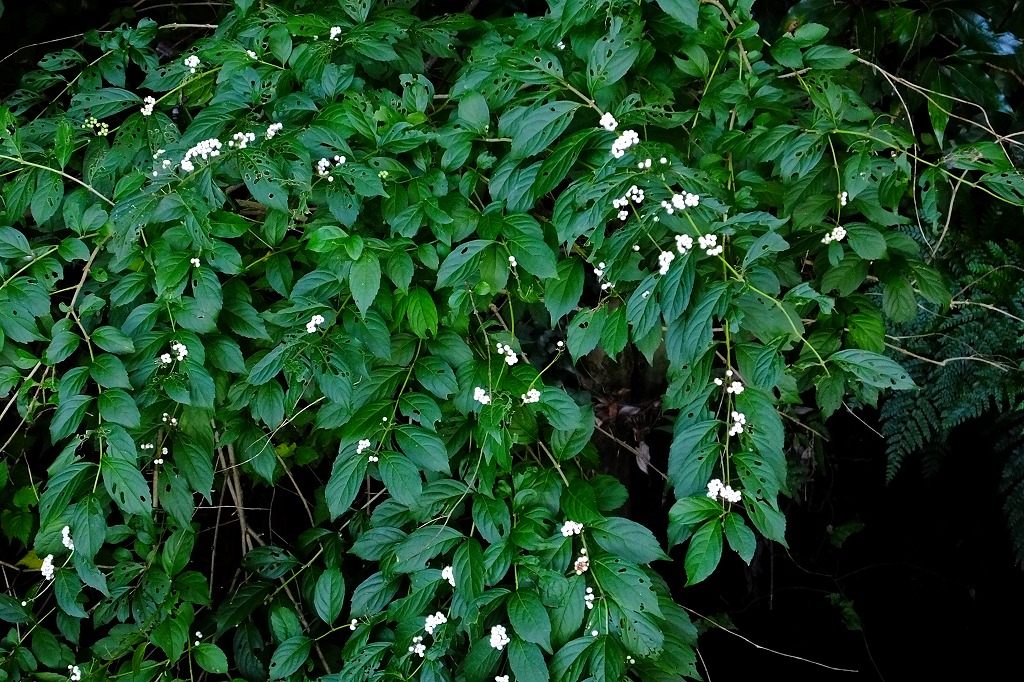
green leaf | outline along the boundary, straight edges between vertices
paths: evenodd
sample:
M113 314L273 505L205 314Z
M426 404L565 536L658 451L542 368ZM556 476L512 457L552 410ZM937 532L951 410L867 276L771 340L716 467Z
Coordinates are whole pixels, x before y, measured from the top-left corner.
M611 517L589 526L588 532L598 545L610 553L641 564L659 560L668 560L669 558L663 551L651 531L644 526L628 519L617 517Z
M562 134L572 121L574 113L581 105L574 102L560 101L538 104L531 107L518 107L506 112L499 120L499 133L512 138L511 148L509 153L512 159L524 159L548 148L555 139Z
M65 190L62 177L53 172L43 172L38 177L35 193L32 196L30 207L32 215L37 224L43 224L57 211L63 199Z
M441 264L438 270L436 288L442 288L452 286L461 286L471 275L476 276L477 267L480 251L494 243L492 240L473 240L462 244L454 248Z
M228 663L226 655L217 645L210 643L203 643L193 649L193 654L198 665L204 670L213 674L226 674L228 671Z
M887 250L887 242L881 232L867 224L861 223L854 223L846 225L847 238L851 248L862 258L869 260L877 260L885 257Z
M534 682L548 682L550 678L549 672L544 660L544 656L539 647L535 644L527 642L515 636L509 644L507 648L508 661L516 680L530 680Z
M339 616L344 605L345 587L345 581L339 569L335 567L331 567L323 572L317 581L314 591L314 608L322 620L328 625L333 625Z
M119 358L110 354L100 354L89 367L90 375L97 384L105 388L115 388L128 389L132 388L126 369Z
M912 322L918 313L915 293L910 283L906 278L897 276L883 279L882 305L883 311L892 321L900 323Z
M761 501L749 496L744 496L743 501L751 522L766 538L777 541L784 546L788 546L785 539L786 520L783 514L767 502Z
M376 297L380 287L381 277L381 269L379 259L372 253L364 251L358 260L353 263L349 275L349 283L353 298L360 312L364 316Z
M12 259L26 256L31 257L33 253L28 241L24 234L16 229L11 227L0 227L0 258L8 259Z
M128 515L150 515L152 508L152 501L148 483L139 471L135 464L121 458L105 455L101 458L100 466L104 484L110 496L119 507Z
M62 568L56 570L53 584L55 597L59 606L64 613L75 618L86 618L89 616L78 600L83 588L82 582L78 576L73 570Z
M857 55L849 50L834 46L826 45L816 45L806 50L803 54L803 61L807 66L815 69L830 70L844 69L857 60Z
M276 649L271 659L269 669L271 679L281 679L286 678L296 671L305 663L308 658L312 643L309 637L300 635L286 640Z
M348 510L361 489L367 466L367 457L356 455L353 447L348 454L339 454L335 460L329 480L325 489L325 496L331 518L335 519Z
M436 335L438 327L438 315L436 306L431 296L424 288L416 286L410 290L407 302L407 316L411 331L420 338L425 338Z
M753 532L747 527L740 515L731 511L725 518L723 524L725 536L730 546L743 560L749 566L756 547L756 539Z
M111 388L100 393L97 403L100 415L107 421L129 428L139 428L141 421L141 415L135 401L123 389Z
M582 310L574 316L568 327L566 345L575 362L595 349L600 341L607 316L607 308L602 308Z
M589 656L590 651L595 639L589 635L577 638L568 642L552 657L549 667L552 682L577 682Z
M877 388L889 388L899 390L915 388L916 384L906 371L899 364L887 357L867 350L855 349L846 349L833 354L828 359L856 376L860 381Z
M255 364L250 372L247 380L249 384L256 386L260 386L268 382L279 374L284 369L288 347L283 344L276 347L266 354Z
M98 327L92 334L91 337L92 342L102 349L110 353L119 354L133 353L135 350L134 343L131 338L115 327L109 326Z
M526 641L539 645L546 651L551 652L550 636L551 632L551 624L546 610L539 596L533 590L520 589L509 598L507 608L511 625L517 634Z
M670 546L674 546L685 540L692 531L692 527L723 515L724 510L720 502L709 498L705 495L696 495L692 496L679 498L670 509L668 513L669 522L668 537Z
M582 264L576 259L568 258L560 261L557 265L556 276L546 280L544 284L544 303L550 315L552 326L556 326L562 317L576 308L582 296L584 284L584 270Z
M697 29L698 24L699 4L699 0L657 0L657 4L670 16L689 28Z
M383 482L395 500L402 504L410 506L416 505L422 492L422 481L418 468L404 455L391 451L384 451L379 456L378 468Z
M76 333L66 330L62 330L54 333L53 337L43 356L44 361L50 365L55 365L65 360L73 354L80 344L81 339ZM103 357L114 357L112 356L100 356Z
M684 563L687 576L687 586L695 584L710 576L719 563L723 548L721 523L717 518L705 523L696 530L691 538Z
M401 425L395 428L394 435L399 449L417 466L422 469L451 475L448 452L444 442L436 435L421 427L409 425Z

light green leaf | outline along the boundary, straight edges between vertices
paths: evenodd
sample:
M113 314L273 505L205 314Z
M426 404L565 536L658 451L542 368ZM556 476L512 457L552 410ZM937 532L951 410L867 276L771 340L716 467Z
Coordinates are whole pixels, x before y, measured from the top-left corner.
M225 653L216 644L208 643L203 643L193 649L193 653L197 664L204 670L213 674L226 674L228 671L228 662Z
M698 528L691 537L684 564L687 575L687 586L695 584L710 576L719 563L723 547L721 522L717 519L707 522Z

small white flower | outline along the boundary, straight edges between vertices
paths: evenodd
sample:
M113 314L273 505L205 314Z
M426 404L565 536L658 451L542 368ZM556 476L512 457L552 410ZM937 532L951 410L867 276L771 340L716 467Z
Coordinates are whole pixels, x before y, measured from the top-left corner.
M639 143L639 136L634 130L626 130L616 139L612 146L611 152L614 158L621 158L629 148Z
M578 535L582 532L584 528L583 524L568 519L563 525L561 529L561 534L565 537L569 537L573 535Z
M189 55L184 61L185 66L190 69L190 72L194 74L201 63L199 57L195 55Z
M632 248L634 252L638 252L641 250L639 245L638 244L634 244Z
M335 27L331 27L330 32L329 39L333 41L338 41L340 35L342 31L341 27L337 26L333 26Z
M75 665L68 665L69 675L69 679L73 682L78 682L81 678L81 672L79 666Z
M182 169L189 173L194 170L195 166L192 160L196 158L201 158L204 160L219 156L222 143L216 138L209 138L198 143L187 151L184 157L180 163Z
M586 572L589 568L589 558L585 554L580 556L575 560L574 565L574 569L577 575L581 575Z
M675 258L675 254L669 251L660 252L658 259L659 263L659 275L667 275L671 263Z
M693 239L688 235L675 235L676 246L679 253L684 254L693 247Z
M40 568L41 573L46 580L53 580L55 568L53 564L53 555L49 554L44 559Z
M500 675L502 676L497 676L494 678L495 682L509 682L509 675Z
M426 646L422 644L423 636L417 636L412 639L413 645L408 648L409 653L413 653L413 654L423 658L425 654Z
M254 60L258 59L258 57L257 53L250 49L247 49L246 52L249 57Z
M486 393L485 389L479 387L475 387L474 392L473 399L483 405L491 404L491 397Z
M74 543L70 535L70 530L69 526L64 526L62 530L62 543L68 550L74 551L75 547Z
M846 230L841 226L837 226L820 241L826 245L834 241L841 241L847 234Z
M662 157L659 159L659 163L663 164L667 164L668 162L667 158L666 157Z
M352 631L356 630L358 624L358 620L356 619L352 619L351 623L349 625L349 629Z
M511 268L515 268L518 264L516 259L514 256L510 255L508 258L509 263Z
M490 637L490 646L500 651L506 645L512 640L507 636L505 627L501 625L496 625L491 628Z
M526 393L521 395L521 399L523 400L524 404L529 404L536 403L540 402L541 397L541 393L536 388L531 388Z
M739 395L744 391L744 387L742 383L738 381L733 381L727 389L726 388L727 392L735 395Z
M164 364L170 364L172 361L172 356L168 353L163 353L160 357L160 361Z
M605 112L602 116L599 122L600 126L609 131L614 131L617 127L617 122L614 117L610 112Z
M841 206L846 206L848 202L848 193L844 190L839 196Z
M174 342L171 346L171 352L175 354L176 358L179 362L184 360L184 358L188 355L188 351L187 347L183 344L179 342Z
M358 441L357 448L357 454L362 454L363 451L371 447L371 441L367 439L362 439Z
M273 123L269 125L265 133L265 139L269 140L276 136L283 128L283 124L279 122L277 123Z
M201 266L201 262L199 258L198 257L194 257L190 259L190 261L191 265L195 267L200 267Z
M444 613L439 611L434 614L426 617L424 630L429 634L432 635L435 629L442 624L446 623L448 619Z
M593 592L593 588L590 587L586 588L586 593L584 597L585 605L588 610L593 608L594 604L595 596Z
M563 50L565 49L565 45L563 41L559 41L556 46L558 50Z
M442 579L448 581L451 586L455 588L455 580L452 566L447 566L441 570L441 575Z
M593 637L597 637L599 633L598 634L598 630L595 629L591 631L591 636Z
M556 346L559 350L560 349L564 348L564 342L562 341L558 341L556 342Z
M152 96L148 96L143 99L144 104L141 110L142 116L150 116L153 112L156 103L156 99Z

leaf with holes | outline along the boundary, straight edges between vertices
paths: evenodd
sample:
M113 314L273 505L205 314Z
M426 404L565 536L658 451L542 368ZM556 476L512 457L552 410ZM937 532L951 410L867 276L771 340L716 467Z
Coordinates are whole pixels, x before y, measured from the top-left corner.
M128 515L150 515L152 508L152 502L148 483L133 463L118 457L104 455L100 461L100 467L103 480L108 493L115 503Z

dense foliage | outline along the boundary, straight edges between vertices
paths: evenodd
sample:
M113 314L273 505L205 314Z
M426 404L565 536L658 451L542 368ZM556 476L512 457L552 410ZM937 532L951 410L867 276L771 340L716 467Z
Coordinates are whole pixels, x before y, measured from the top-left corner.
M786 542L781 500L801 482L787 467L787 431L914 382L885 351L885 326L950 304L950 292L913 235L940 228L936 206L948 176L1019 205L1024 181L997 144L977 141L939 155L919 149L911 129L877 108L874 67L827 41L825 26L807 21L765 43L749 3L552 1L546 14L481 20L465 15L421 18L410 4L236 1L234 11L181 55L155 49L159 28L151 20L86 37L87 48L50 53L0 108L0 170L5 176L0 237L0 391L9 393L0 419L13 420L0 469L3 533L28 568L0 598L0 618L12 626L0 644L0 679L192 679L199 676L265 679L666 680L695 676L696 629L652 564L685 542L683 565L664 568L696 584L713 573L727 547L749 563L760 542ZM593 402L579 369L601 361L657 377L651 424L616 436L646 470L663 471L670 497L666 548L649 529L619 514L629 496L594 447L619 408Z

